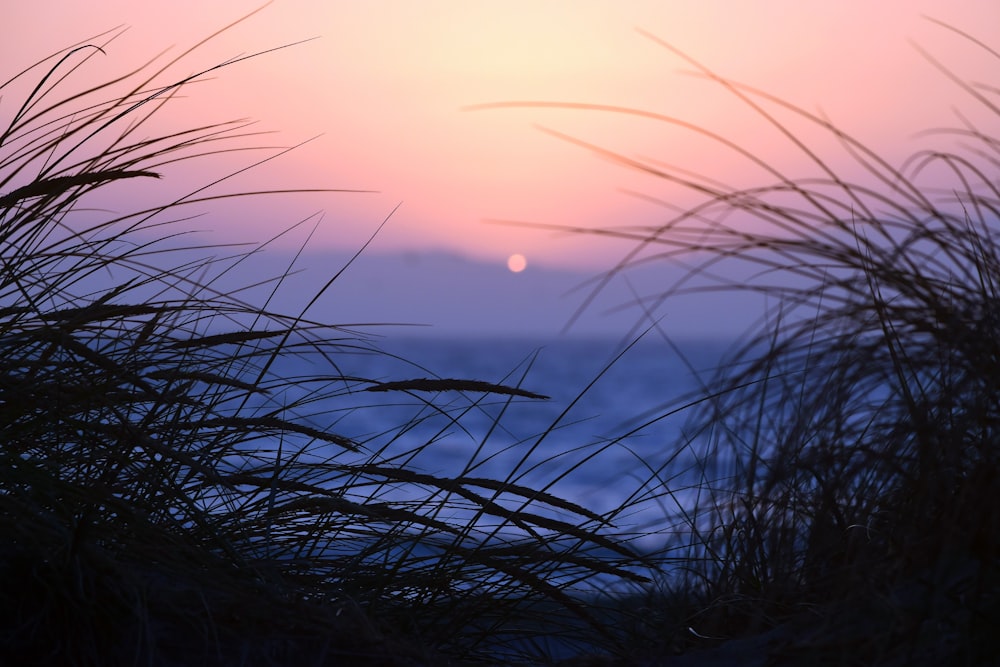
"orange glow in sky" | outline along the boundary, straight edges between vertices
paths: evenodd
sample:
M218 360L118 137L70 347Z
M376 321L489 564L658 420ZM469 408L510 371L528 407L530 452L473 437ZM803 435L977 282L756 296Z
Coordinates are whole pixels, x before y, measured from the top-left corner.
M332 2L324 0L278 0L169 70L178 77L230 57L314 37L319 38L218 72L215 80L193 87L164 114L182 124L245 117L259 118L258 128L278 131L261 142L285 146L319 137L236 183L245 187L351 188L378 191L370 194L307 195L255 204L238 217L210 223L220 234L260 241L319 210L326 212L312 243L316 246L357 247L398 202L402 203L373 246L377 249L443 249L502 264L517 251L540 265L604 268L620 251L594 239L483 222L489 218L596 227L656 224L664 210L622 191L636 190L682 205L692 203L691 195L608 162L535 128L540 125L634 156L653 157L734 184L754 177L749 165L684 132L651 121L600 112L536 108L464 110L471 105L505 101L569 101L643 108L685 119L728 136L776 162L794 164L799 158L785 141L718 85L687 74L692 67L635 30L640 27L688 53L724 76L762 88L812 111L821 110L840 126L895 160L913 153L915 132L954 123L950 104L963 96L910 45L912 39L968 80L995 81L996 62L955 35L920 17L925 13L990 41L1000 23L1000 3L917 0L809 3L793 0L671 2L596 0L474 2L455 0ZM259 5L251 2L206 3L202 0L161 2L49 0L43 3L8 3L0 13L6 29L0 59L11 74L56 50L121 24L132 27L74 77L107 77L131 69L170 46L174 55ZM16 102L5 96L0 111L7 118Z

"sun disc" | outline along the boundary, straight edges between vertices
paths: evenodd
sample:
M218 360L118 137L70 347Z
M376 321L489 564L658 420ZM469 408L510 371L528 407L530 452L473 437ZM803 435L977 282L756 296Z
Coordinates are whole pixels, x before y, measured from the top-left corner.
M517 253L510 256L507 260L507 266L510 271L514 273L518 273L524 270L527 265L527 261L524 255Z

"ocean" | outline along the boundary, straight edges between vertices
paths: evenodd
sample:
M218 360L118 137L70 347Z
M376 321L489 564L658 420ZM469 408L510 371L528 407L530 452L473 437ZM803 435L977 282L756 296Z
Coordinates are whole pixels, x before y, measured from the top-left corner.
M439 477L491 478L550 493L602 514L630 504L628 515L614 517L613 524L622 534L641 535L644 548L656 549L665 538L663 519L696 491L689 489L713 474L715 463L698 457L697 435L688 430L692 410L678 408L704 394L706 385L731 343L708 340L679 341L674 348L664 342L642 341L623 351L622 343L612 340L448 339L388 337L377 345L387 354L345 354L324 360L283 358L278 373L360 378L336 390L316 391L305 418L361 443L363 454ZM434 377L477 380L519 388L549 397L545 400L474 392L365 392L374 383Z

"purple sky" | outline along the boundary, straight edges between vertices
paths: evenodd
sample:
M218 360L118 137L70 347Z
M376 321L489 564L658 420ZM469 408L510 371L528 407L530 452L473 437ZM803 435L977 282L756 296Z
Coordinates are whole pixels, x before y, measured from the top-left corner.
M428 336L468 336L550 338L564 336L624 339L655 324L634 302L633 290L643 295L653 295L684 274L683 270L654 264L642 270L631 270L613 279L588 305L587 300L594 292L600 273L531 267L516 275L494 264L473 261L453 254L414 251L406 254L368 252L361 255L340 277L309 314L327 322L340 324L369 323L422 326L377 326L369 330L387 335ZM654 317L663 332L678 339L703 338L727 338L738 335L762 312L763 300L743 298L736 303L730 295L701 295L676 298L658 309ZM298 260L303 271L291 277L277 304L294 311L349 260L349 255L328 251L308 252ZM234 275L236 284L250 276L280 275L290 259L285 253L269 251L252 263L256 269Z

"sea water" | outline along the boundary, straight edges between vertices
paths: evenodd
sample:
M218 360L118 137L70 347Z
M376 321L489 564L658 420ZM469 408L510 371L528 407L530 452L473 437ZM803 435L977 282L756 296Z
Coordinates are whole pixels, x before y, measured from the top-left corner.
M309 404L309 419L361 444L361 457L370 456L438 477L490 478L549 493L603 515L627 505L629 510L611 521L618 532L646 537L644 547L656 549L665 516L677 512L714 473L715 462L704 458L691 422L694 411L684 406L703 398L730 343L721 341L640 341L628 347L619 341L599 339L542 340L469 338L465 339L390 338L378 342L381 353L357 353L350 349L326 359L281 358L275 372L303 376L318 374L354 378L338 391L319 392ZM549 397L537 399L481 392L368 392L377 383L418 378L470 379L517 388Z

